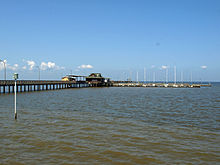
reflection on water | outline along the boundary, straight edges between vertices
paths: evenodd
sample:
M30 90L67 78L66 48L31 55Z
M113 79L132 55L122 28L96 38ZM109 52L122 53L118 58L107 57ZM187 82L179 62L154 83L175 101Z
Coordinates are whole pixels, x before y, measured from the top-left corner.
M0 95L0 164L72 164L169 164L218 164L220 161L220 151L219 147L220 141L220 136L219 132L220 126L220 84L215 84L212 88L190 89L134 88L97 88L71 89L26 93L18 93L18 120L14 122L13 103L13 94Z

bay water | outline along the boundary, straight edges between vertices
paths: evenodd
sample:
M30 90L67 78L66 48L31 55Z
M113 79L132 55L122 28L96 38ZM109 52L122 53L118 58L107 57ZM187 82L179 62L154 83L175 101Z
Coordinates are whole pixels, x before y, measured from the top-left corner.
M121 87L97 88L80 88L46 91L17 93L17 102L18 119L14 120L14 94L0 94L0 164L107 164L211 164L220 164L220 83L213 83L212 87L204 88L180 88L176 89L172 88L155 88Z

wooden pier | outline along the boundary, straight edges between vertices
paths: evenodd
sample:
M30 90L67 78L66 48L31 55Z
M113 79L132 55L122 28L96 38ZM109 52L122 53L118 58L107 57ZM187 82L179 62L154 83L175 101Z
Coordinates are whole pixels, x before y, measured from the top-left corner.
M194 88L207 87L211 87L211 84L199 84L179 83L143 83L128 81L112 81L107 83L95 81L88 82L88 81L81 80L77 81L62 81L52 80L54 81L46 80L17 80L17 92L29 92L34 91L55 90L60 89L75 88L96 87L147 87L152 87L173 88ZM15 88L14 90L15 81L13 80L0 80L0 94L5 93L14 93Z
M40 80L42 81L34 80L17 80L17 92L25 92L38 91L49 90L53 90L69 88L76 88L89 87L93 87L96 85L90 84L89 84L85 81L56 81ZM14 93L14 89L15 81L13 80L0 80L0 94L3 93Z

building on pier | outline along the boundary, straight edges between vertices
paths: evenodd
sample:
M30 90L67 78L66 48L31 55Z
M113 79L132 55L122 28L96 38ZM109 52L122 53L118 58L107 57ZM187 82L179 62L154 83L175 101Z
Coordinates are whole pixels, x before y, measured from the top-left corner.
M61 80L64 81L76 81L76 79L70 76L64 76L64 78L63 76Z
M93 82L96 83L94 82L98 83L102 83L106 80L104 79L106 78L102 77L101 73L94 73L90 74L87 78L86 76L86 81L89 82Z
M87 76L73 75L69 75L62 77L62 79L60 80L65 81L86 81L85 77Z
M86 76L86 81L90 84L97 84L97 86L109 86L110 82L110 79L108 78L102 77L101 73L94 73L90 74L87 78Z

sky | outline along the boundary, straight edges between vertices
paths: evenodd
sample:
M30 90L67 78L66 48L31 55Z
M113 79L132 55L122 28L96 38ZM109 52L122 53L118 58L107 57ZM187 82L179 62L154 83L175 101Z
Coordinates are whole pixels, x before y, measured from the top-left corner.
M146 80L151 81L155 79L158 81L164 81L166 77L166 70L168 70L168 77L169 81L174 81L174 68L176 65L177 81L188 81L192 79L195 81L220 81L220 0L104 0L18 0L0 0L0 59L6 63L7 79L12 79L13 73L18 72L20 79L38 79L39 69L41 75L41 79L59 79L68 74L87 75L92 72L97 72L114 80L125 80L129 79L136 80L144 80L144 73L146 73ZM0 79L4 79L4 63L0 62Z

